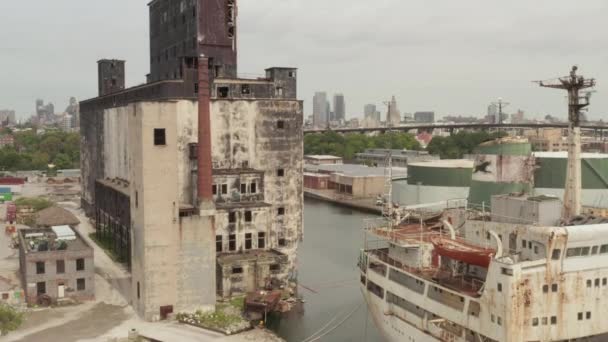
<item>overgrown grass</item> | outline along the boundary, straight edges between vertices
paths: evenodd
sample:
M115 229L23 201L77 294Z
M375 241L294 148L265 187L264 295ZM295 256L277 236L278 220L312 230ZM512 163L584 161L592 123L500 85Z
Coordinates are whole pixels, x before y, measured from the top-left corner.
M101 236L94 232L89 234L89 237L100 247L101 247L104 251L113 261L121 263L125 263L127 261L122 259L118 254L114 252L113 247L113 240L109 237L105 237Z
M15 200L15 205L18 207L31 207L36 212L40 211L53 206L53 202L43 197L23 197Z
M200 310L193 314L189 314L181 313L176 316L179 322L193 324L201 327L218 331L222 331L229 334L242 329L249 327L249 322L243 318L242 313L245 297L236 297L227 302L217 303L215 311L210 313L204 313Z

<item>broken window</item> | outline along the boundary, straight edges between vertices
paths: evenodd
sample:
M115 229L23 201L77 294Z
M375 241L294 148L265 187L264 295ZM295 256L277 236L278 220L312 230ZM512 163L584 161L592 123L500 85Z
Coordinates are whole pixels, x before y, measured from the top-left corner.
M259 232L258 235L258 249L264 249L265 247L265 233L263 232Z
M552 259L555 260L559 260L561 256L561 250L559 249L554 249L552 253Z
M194 93L197 94L198 94L199 90L199 86L198 82L195 82L194 85Z
M591 319L591 312L586 312L586 319Z
M84 271L85 269L85 260L82 258L80 258L76 260L76 270L79 271Z
M37 295L41 295L46 294L46 283L44 282L39 282L36 284L37 290Z
M294 71L289 71L288 73L288 77L293 78L297 77L296 76L296 72Z
M230 236L229 234L229 251L235 251L236 249L236 236L235 234L231 234Z
M284 129L285 127L285 122L283 120L279 120L277 123L277 128L280 129Z
M84 291L86 287L85 283L85 279L84 278L80 278L78 279L77 280L77 290L80 291Z
M503 284L499 283L498 282L497 287L498 292L502 292L502 285Z
M252 249L252 233L246 233L245 236L245 249L248 250Z
M216 235L216 251L217 253L221 253L223 250L223 237L222 235L218 235L217 237Z
M283 88L281 87L276 87L275 91L275 95L278 96L283 96Z
M160 129L156 128L158 129L154 129L154 145L157 146L162 146L166 145L166 136L165 129Z
M250 190L251 194L256 194L257 192L257 184L255 183L251 183L250 186Z
M36 262L36 274L45 274L45 262Z
M135 194L135 207L138 208L138 191L136 191Z
M284 177L285 173L285 170L283 169L278 169L277 172L277 176L280 177Z
M241 85L241 93L245 95L247 95L251 93L250 85L246 84L242 84L244 85Z
M278 216L282 216L285 215L285 209L284 207L280 207L279 209L278 207Z
M213 195L217 195L217 185L213 184L215 185L212 185L212 193Z
M56 263L56 272L57 274L61 274L65 273L65 261L63 260L57 260Z
M229 215L229 223L236 223L236 213L234 212L230 212Z
M238 267L233 267L232 270L232 274L241 274L243 273L243 269L244 268L236 266Z
M240 187L241 194L246 194L247 192L247 185L245 184L241 184Z
M272 264L269 266L269 270L272 271L276 271L274 272L280 271L281 267L280 268L280 264Z
M286 240L286 239L282 237L278 239L278 243L279 247L285 247L287 245Z
M245 222L252 222L252 212L250 211L245 211Z
M229 88L227 87L218 87L217 92L219 98L227 98L229 95Z
M221 189L222 194L225 195L228 193L228 185L226 184L222 184Z
M137 282L137 298L140 299L140 282Z

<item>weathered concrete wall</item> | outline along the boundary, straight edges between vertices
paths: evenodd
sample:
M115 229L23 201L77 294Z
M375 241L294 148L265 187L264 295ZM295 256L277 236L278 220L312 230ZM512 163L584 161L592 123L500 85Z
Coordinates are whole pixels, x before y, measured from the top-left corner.
M129 135L128 112L132 112L132 106L122 107L110 108L104 111L103 147L104 155L111 157L105 159L103 176L111 179L116 178L129 180L129 168L128 137Z
M179 218L180 190L178 172L179 159L178 122L185 117L189 116L193 106L177 101L174 102L142 102L133 107L135 112L129 113L129 123L132 128L130 136L131 174L131 199L131 209L133 222L132 235L132 277L133 305L146 320L156 320L160 318L160 307L165 306L173 306L173 312L210 308L215 304L215 273L214 250L215 237L212 220L200 218ZM166 146L154 146L154 129L164 128L166 135Z
M212 140L214 169L231 169L240 168L246 165L256 170L264 171L264 202L270 204L270 231L268 243L269 247L274 247L289 255L291 264L290 272L295 278L295 260L298 243L302 236L302 211L303 199L302 182L303 138L302 127L303 119L301 102L294 100L225 100L217 99L212 101ZM277 215L280 208L284 215ZM281 120L283 129L278 127Z
M82 177L82 195L81 200L83 208L89 217L94 216L95 188L95 183L97 179L104 177L103 173L104 169L104 153L103 149L104 143L104 113L103 109L95 109L87 110L84 107L81 114L80 125L81 147L80 162Z

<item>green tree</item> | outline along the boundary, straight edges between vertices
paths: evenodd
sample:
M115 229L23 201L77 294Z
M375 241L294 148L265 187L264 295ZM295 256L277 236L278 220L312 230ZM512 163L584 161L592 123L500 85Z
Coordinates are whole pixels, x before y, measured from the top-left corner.
M0 334L5 337L9 332L14 331L19 328L19 327L23 322L24 317L23 313L19 312L14 308L8 305L4 304L0 304Z

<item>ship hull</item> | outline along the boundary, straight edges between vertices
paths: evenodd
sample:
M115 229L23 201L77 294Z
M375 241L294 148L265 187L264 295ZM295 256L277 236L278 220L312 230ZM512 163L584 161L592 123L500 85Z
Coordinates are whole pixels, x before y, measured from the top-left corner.
M386 341L391 342L416 341L417 342L441 342L441 340L435 338L394 316L384 314L385 310L385 305L384 301L367 291L362 287L361 289L367 305L367 309L376 326Z

